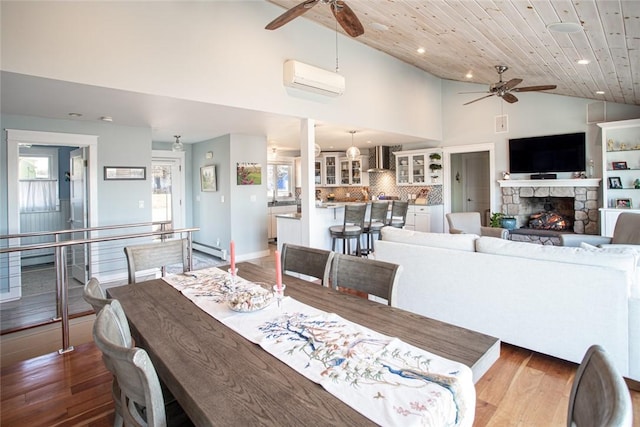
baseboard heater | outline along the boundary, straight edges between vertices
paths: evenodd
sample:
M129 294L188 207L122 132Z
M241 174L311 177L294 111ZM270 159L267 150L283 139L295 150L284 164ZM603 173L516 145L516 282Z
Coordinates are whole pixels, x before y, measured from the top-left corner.
M207 254L218 257L225 261L227 260L227 250L223 249L213 246L200 243L194 241L192 244L192 248Z

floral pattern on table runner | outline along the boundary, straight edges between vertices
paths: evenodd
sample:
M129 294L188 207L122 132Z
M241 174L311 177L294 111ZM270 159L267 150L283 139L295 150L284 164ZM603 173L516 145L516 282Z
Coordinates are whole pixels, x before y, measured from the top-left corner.
M438 356L394 338L382 334L347 320L333 313L327 313L304 304L290 297L285 298L280 309L275 303L262 310L251 313L238 313L230 310L225 303L225 297L230 291L229 274L216 268L195 272L197 277L171 276L164 279L207 313L288 365L376 423L387 426L472 426L475 412L475 390L470 369L464 365ZM235 286L250 287L252 283L238 277Z

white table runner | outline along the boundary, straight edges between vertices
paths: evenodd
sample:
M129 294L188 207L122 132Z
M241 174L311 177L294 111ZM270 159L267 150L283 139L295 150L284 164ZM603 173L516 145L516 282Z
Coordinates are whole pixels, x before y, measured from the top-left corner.
M181 275L169 276L164 279L210 315L291 367L376 423L386 426L472 426L475 412L475 391L470 368L460 363L449 360L349 321L335 314L324 312L285 296L280 309L275 302L262 310L250 313L239 313L228 308L225 301L231 290L229 274L217 268L211 268ZM236 288L245 288L257 285L237 277Z

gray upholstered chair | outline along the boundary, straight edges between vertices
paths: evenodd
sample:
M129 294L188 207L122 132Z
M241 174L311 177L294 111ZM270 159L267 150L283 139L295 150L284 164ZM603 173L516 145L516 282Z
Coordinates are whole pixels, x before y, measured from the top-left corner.
M387 225L392 226L398 228L402 228L405 226L409 203L405 201L393 200L391 210L391 214L387 223Z
M353 257L340 254L335 254L332 265L331 272L331 284L334 289L344 288L350 289L379 297L387 300L387 304L391 305L395 298L394 290L400 273L403 269L400 265L367 258Z
M136 272L154 269L161 269L163 278L166 274L166 266L176 264L182 264L183 272L188 271L189 264L188 257L187 239L178 239L161 242L129 246L124 248L127 260L128 268L128 279L130 283L136 283Z
M605 350L600 345L593 345L587 351L578 369L573 383L569 401L567 426L593 427L608 426L623 427L627 426L631 427L633 423L632 404L629 391L623 378L617 371Z
M481 236L496 237L498 238L509 239L509 231L504 228L482 226L481 221L481 217L479 212L457 212L455 213L447 213L446 216L448 222L450 234L475 234Z
M360 240L364 227L367 203L357 203L355 204L349 204L345 205L343 225L335 225L328 228L332 239L332 251L335 251L336 242L338 239L342 240L343 246L343 253L350 254L351 252L351 240L356 239L356 255L361 256L361 247Z
M389 201L376 201L371 203L369 221L366 222L363 233L366 239L366 243L364 253L371 253L375 251L374 241L380 237L380 230L386 225L389 212Z
M96 314L107 304L109 304L112 300L108 298L105 292L100 285L99 280L93 276L85 285L83 289L83 299L92 306Z
M640 245L640 214L636 213L624 212L618 216L614 229L613 237L581 234L560 234L560 241L562 246L566 246L579 247L583 242L594 246L606 244Z
M331 264L334 254L333 252L315 248L307 247L284 243L281 252L282 272L291 272L300 274L318 279L323 286L328 286Z

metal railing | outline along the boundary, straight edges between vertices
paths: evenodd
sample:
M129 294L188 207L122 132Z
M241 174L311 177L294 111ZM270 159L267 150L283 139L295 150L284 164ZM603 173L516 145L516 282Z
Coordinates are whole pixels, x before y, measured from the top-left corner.
M162 241L175 234L182 236L186 233L188 244L188 256L189 270L193 269L192 242L192 233L200 228L170 229L171 221L163 221L161 222L152 222L72 229L47 232L36 232L4 235L0 235L0 244L6 247L0 248L0 255L7 254L7 260L12 256L20 255L24 252L46 249L54 249L54 260L56 292L56 316L52 321L61 321L62 331L62 348L58 351L62 353L74 350L69 341L69 298L67 263L67 248L81 244L84 252L89 255L86 267L90 275L94 275L92 270L95 265L92 261L92 245L108 242L146 238L158 238ZM160 230L92 237L93 233L136 228L160 227ZM53 242L24 245L19 244L11 245L24 239L51 235ZM0 270L11 271L11 266L8 262L7 265L0 264ZM79 233L83 233L83 238L73 238ZM120 259L124 259L124 251L120 250ZM7 285L11 280L7 274ZM73 237L64 239L65 235Z

